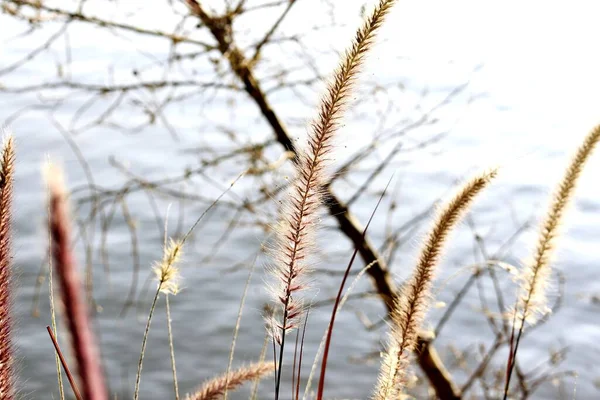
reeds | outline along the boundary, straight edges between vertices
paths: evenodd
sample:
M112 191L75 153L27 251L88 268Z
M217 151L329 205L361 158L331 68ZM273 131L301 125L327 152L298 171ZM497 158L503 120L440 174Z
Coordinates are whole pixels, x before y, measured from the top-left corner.
M72 350L75 358L80 379L80 389L85 400L106 400L108 396L100 363L100 356L91 327L80 280L71 246L71 231L66 192L61 172L58 168L50 166L46 170L49 192L49 226L53 264L61 285L61 294L67 326L70 333Z
M412 277L403 285L402 290L392 313L392 331L389 346L383 360L376 389L372 398L376 400L387 400L400 398L403 387L410 354L416 347L418 333L429 305L431 288L437 266L441 258L443 249L452 230L467 211L475 198L491 181L497 174L496 169L477 176L466 183L459 191L439 212L432 229L425 241Z
M520 286L516 306L513 312L513 325L510 342L511 346L507 369L507 375L505 387L505 399L507 395L513 369L516 361L516 355L524 329L525 323L529 322L533 323L539 315L544 315L549 311L547 305L546 292L551 271L550 265L554 252L556 243L565 214L574 195L577 183L586 162L600 140L600 124L587 135L575 154L552 198L548 212L541 224L537 242L532 258L526 264L520 276Z
M275 249L272 253L274 264L272 268L275 282L271 288L274 301L281 304L282 315L280 319L271 319L269 328L279 346L279 360L277 373L275 398L278 398L281 376L286 333L298 326L302 318L304 307L301 293L307 286L307 274L310 269L310 263L307 259L311 249L316 228L317 210L321 204L321 189L328 179L327 166L333 146L333 141L350 98L355 82L368 50L372 47L375 34L396 0L381 0L369 17L357 32L351 47L345 52L321 102L316 120L312 123L308 138L308 145L306 149L298 152L297 178L293 183L282 209L282 221L278 227Z
M248 366L240 368L229 373L212 379L203 384L200 389L193 394L187 395L187 400L214 400L219 399L224 395L226 391L231 391L246 382L260 379L273 372L274 368L274 364L261 362L248 365Z
M11 286L12 253L11 248L11 214L15 156L14 145L14 140L11 135L7 134L4 141L0 163L0 399L12 399L14 395L13 356L13 350L11 334L12 330L11 301L12 301Z

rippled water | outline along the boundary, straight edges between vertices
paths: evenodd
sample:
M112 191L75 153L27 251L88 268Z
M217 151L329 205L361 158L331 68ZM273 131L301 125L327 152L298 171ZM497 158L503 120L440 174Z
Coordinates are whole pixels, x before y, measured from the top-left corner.
M550 8L532 33L525 17L462 2L476 17L471 18L449 7L433 15L409 1L404 12L396 14L382 35L393 39L378 47L367 70L384 86L402 79L406 88L396 100L398 105L411 104L427 86L434 102L450 88L471 78L469 89L441 112L441 131L449 131L442 141L423 151L404 154L377 185L383 186L393 171L398 207L394 220L396 227L427 207L475 169L498 163L503 167L500 179L477 203L472 217L491 254L526 220L538 218L571 153L600 116L594 96L600 89L598 60L572 48L589 42L591 28L584 23L591 10ZM233 327L248 270L234 267L258 250L265 234L258 228L237 229L225 246L208 259L232 214L224 208L217 208L201 227L186 254L183 270L185 289L171 301L180 388L188 393L204 379L225 369ZM42 290L39 318L31 317L36 279L45 253L44 210L40 167L47 154L61 161L74 188L86 181L80 164L45 112L26 112L12 124L18 145L15 209L15 262L19 272L16 298L20 376L23 398L49 398L57 393L52 348L45 329L50 320L46 289ZM596 248L600 234L600 154L587 167L561 241L556 267L566 278L564 304L557 314L525 341L521 349L522 365L535 366L548 355L548 348L569 347L563 368L578 371L576 398L591 399L599 396L597 361L600 357L600 307L591 300L600 293L600 257ZM118 317L130 287L132 266L129 231L122 217L117 213L108 241L111 269L109 282L97 250L93 258L98 308L97 319L105 363L113 391L128 397L132 390L140 343L150 298L122 319ZM75 138L93 172L95 181L105 187L117 187L125 178L107 163L110 154L147 178L175 175L195 160L181 151L214 137L194 126L194 113L187 109L171 110L181 141L175 142L159 125L134 136L96 129ZM375 322L384 312L377 300L354 302L338 319L328 376L331 395L340 398L366 398L375 382L377 362L353 362L377 350L384 331L366 331L357 315L363 314ZM167 398L172 392L163 300L153 321L142 381L142 398ZM493 337L479 312L480 302L473 290L454 317L436 346L446 361L453 360L447 345L465 348L479 342L489 343ZM249 290L235 360L246 361L258 358L265 337L260 313L267 298L263 288L263 259L259 262ZM472 233L466 224L454 235L438 281L438 300L449 302L467 278L460 268L475 262ZM152 262L160 257L162 239L146 196L139 194L129 197L128 206L137 222L143 283ZM379 105L361 104L360 112L344 130L345 140L337 158L339 163L369 139L363 133L372 132L373 119L367 115ZM334 222L326 218L320 237L327 254L319 267L341 270L350 254L347 243L330 228ZM73 38L83 70L91 74L101 69L93 60L131 56L128 48L94 49ZM9 95L0 92L0 124L20 108L40 102L34 95ZM391 267L400 279L409 273L423 228L405 246ZM39 71L51 69L45 57L0 80L6 86L24 84ZM311 117L308 106L299 107L291 98L276 98L280 112L287 123ZM328 311L312 313L306 348L313 355L328 318ZM1 66L25 54L35 39L3 41ZM529 253L534 233L519 236L507 261L515 262ZM339 278L318 274L315 283L319 290L316 300L333 295ZM231 122L236 126L256 126L256 136L266 134L251 110ZM377 199L368 195L352 209L365 222ZM382 243L387 216L380 212L371 231L374 243ZM207 206L187 204L183 226L187 227ZM580 23L569 25L568 40L554 31L554 25L575 19ZM76 100L57 110L55 116L67 119L79 105ZM556 398L556 391L548 384L536 395L540 398ZM249 181L242 181L232 191L240 196L250 192ZM239 172L233 168L218 178L226 186ZM367 164L352 176L359 183L369 175ZM345 199L351 188L341 181L335 189ZM177 204L171 206L171 227L176 226ZM511 15L511 30L496 21ZM426 20L435 30L417 26L415 20ZM212 119L229 118L225 106ZM159 210L164 217L168 202L159 200ZM11 26L8 17L1 15L0 26ZM398 47L411 58L399 61ZM367 278L355 290L369 290ZM483 60L485 65L473 75L472 68ZM431 321L435 321L442 309L431 311ZM216 188L195 188L215 194ZM573 390L573 380L568 380L567 390ZM263 396L270 393L267 379ZM409 39L419 36L419 46ZM534 8L522 12L532 16ZM441 62L451 57L457 61Z

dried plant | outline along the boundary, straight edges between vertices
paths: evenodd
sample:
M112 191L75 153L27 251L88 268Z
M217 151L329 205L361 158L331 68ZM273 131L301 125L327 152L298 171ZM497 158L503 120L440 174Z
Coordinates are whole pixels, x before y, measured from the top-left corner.
M226 391L232 390L249 381L260 379L273 372L275 366L271 363L254 363L236 370L228 374L214 378L208 381L197 391L193 394L188 395L187 400L214 400L222 398Z
M179 290L179 284L180 276L177 264L181 257L184 240L171 240L167 246L166 231L165 227L165 240L162 260L156 263L153 269L158 283L148 317L142 341L142 345L139 358L134 393L134 399L138 399L140 387L142 370L149 332L153 315L155 310L159 295L162 291L167 297L170 294L177 294ZM175 372L175 368L173 363L172 367Z
M576 153L566 171L564 176L552 198L548 212L541 224L538 239L532 259L526 263L520 277L520 287L516 306L513 312L513 326L511 338L511 353L508 363L505 393L506 399L517 352L526 322L534 323L538 316L546 314L549 310L547 306L546 291L551 270L550 266L556 243L565 214L574 195L577 183L586 162L600 140L600 124L588 134Z
M444 247L451 232L469 208L475 198L491 181L497 174L496 169L477 176L467 182L459 191L439 212L432 229L425 241L412 277L404 284L392 316L392 332L389 347L383 359L378 382L373 399L380 400L396 399L400 397L404 384L404 379L409 360L409 355L416 347L418 334L430 301L430 294L436 268L440 261Z
M281 304L282 316L280 320L270 319L273 324L270 329L280 346L275 398L278 398L282 369L286 333L298 326L303 314L302 290L306 289L306 276L310 268L310 263L307 259L313 242L317 220L317 211L321 203L321 189L329 180L326 169L333 146L334 137L337 132L345 109L348 105L355 82L368 50L372 47L375 34L394 4L396 0L381 0L365 23L357 32L350 49L345 52L320 105L317 119L313 122L308 139L308 148L298 153L297 178L293 183L286 201L282 208L282 219L277 229L277 241L273 255L274 263L272 271L276 281L271 288L274 301Z
M12 399L14 395L13 356L12 340L11 291L11 275L12 263L11 240L11 225L12 217L11 213L15 154L13 136L7 133L4 141L0 163L0 399Z
M49 220L51 247L55 269L61 284L61 295L64 306L64 312L80 379L80 387L85 400L106 400L108 396L100 363L100 354L97 348L88 315L80 280L71 246L71 232L66 191L60 170L55 167L49 166L46 171L46 177L50 194L49 203Z

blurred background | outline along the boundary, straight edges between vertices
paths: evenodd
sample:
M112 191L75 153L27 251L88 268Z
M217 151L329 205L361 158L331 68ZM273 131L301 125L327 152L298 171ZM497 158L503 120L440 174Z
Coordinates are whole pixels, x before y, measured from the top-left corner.
M182 1L70 0L0 0L0 122L15 134L17 149L15 204L15 263L18 271L16 300L19 382L21 398L56 398L58 394L53 349L45 328L49 321L46 209L41 167L48 158L65 168L77 234L77 250L112 392L119 398L131 397L143 331L155 287L151 264L161 258L165 224L171 237L179 237L224 193L204 217L184 251L182 292L170 299L180 391L186 393L226 369L235 322L247 277L255 264L241 323L233 366L259 359L265 338L262 311L269 299L264 288L264 267L269 261L262 251L276 223L279 198L293 177L293 167L274 131L273 114L297 146L301 148L329 76L373 2L360 0L218 0L198 2L221 28L218 39ZM600 59L597 54L597 17L600 6L596 1L404 1L398 3L382 29L362 74L334 154L331 189L363 227L390 178L391 183L367 236L400 284L410 274L420 242L435 207L462 179L483 168L501 165L501 176L479 200L451 241L436 284L436 305L428 316L428 328L435 329L445 314L449 318L433 343L457 387L466 389L465 398L497 398L506 363L506 347L495 326L502 320L501 297L510 305L515 289L510 268L488 272L485 261L498 260L518 268L533 248L537 223L574 150L600 118L598 106ZM600 372L595 367L600 356L600 259L596 248L600 234L600 157L596 153L584 171L554 265L550 302L555 310L524 338L520 353L519 398L597 398L600 394ZM336 324L328 372L327 397L368 399L376 380L382 346L387 331L386 312L368 276L359 279ZM315 266L313 306L307 331L304 382L329 318L334 296L354 245L324 208ZM159 302L149 339L142 380L142 398L173 397L164 301ZM415 362L411 394L418 398L432 396L432 388ZM240 77L240 65L252 72L257 96ZM259 398L270 398L272 380L262 382ZM249 386L230 398L248 398ZM361 259L353 268L352 278L365 266ZM454 309L448 307L457 296L461 303ZM244 56L241 65L234 63L236 54Z

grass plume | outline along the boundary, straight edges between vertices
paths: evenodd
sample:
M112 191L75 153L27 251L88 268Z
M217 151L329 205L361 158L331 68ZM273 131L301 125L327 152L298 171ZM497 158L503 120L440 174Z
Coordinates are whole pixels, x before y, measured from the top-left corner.
M400 398L403 387L410 354L416 347L418 334L429 304L431 290L436 268L440 261L448 236L467 211L475 198L491 181L497 174L496 169L479 175L468 181L458 192L439 212L432 229L425 241L412 277L404 284L392 315L392 332L388 349L383 360L377 385L373 399L378 400L384 400Z
M68 330L71 336L72 349L74 354L81 383L80 387L83 397L87 400L106 400L108 396L105 385L103 372L99 363L100 357L90 323L79 276L71 246L71 234L70 219L67 202L67 196L61 171L55 167L49 166L46 170L46 175L49 191L49 221L51 245L54 266L61 284L61 293Z
M0 399L12 399L14 395L13 356L13 350L11 334L12 330L11 301L11 282L12 262L11 239L11 226L12 216L11 211L14 174L14 164L15 156L13 135L7 134L4 141L0 163Z
M550 207L540 227L538 239L532 259L527 264L523 271L520 288L521 294L517 308L517 312L521 320L531 320L535 314L543 314L546 310L546 298L545 293L550 272L549 268L564 216L573 197L579 177L584 167L585 163L600 140L600 124L589 133L577 151L566 171L564 176L552 198Z
M236 388L248 381L260 379L273 372L274 368L274 364L261 362L252 364L235 370L230 373L212 379L203 384L201 388L193 394L187 396L187 400L214 400L222 398L225 392Z
M177 264L182 254L183 240L170 240L167 246L167 240L165 236L165 243L162 261L156 263L153 269L158 283L157 288L152 303L146 324L142 341L142 345L139 358L134 391L134 399L138 400L141 381L141 376L146 347L152 319L160 293L162 292L167 296L170 294L177 294L179 290L179 282L180 278L179 271Z
M552 198L549 209L541 225L537 243L531 260L527 263L520 277L519 293L514 311L513 326L511 337L511 352L508 363L504 398L506 398L512 373L516 360L516 355L524 328L525 322L535 322L537 316L542 315L548 312L546 296L546 291L551 270L550 265L565 214L574 195L577 183L586 162L600 140L600 124L587 135L575 154Z
M312 124L309 132L307 149L298 152L297 175L282 210L283 217L278 230L277 241L273 254L275 283L272 288L274 300L282 306L282 319L274 319L270 329L279 345L279 367L277 373L275 398L278 398L281 376L286 333L299 325L304 311L301 293L306 287L306 276L310 266L307 258L311 248L316 228L317 210L321 203L321 189L328 179L327 166L333 146L334 137L338 129L368 50L372 47L376 32L396 1L392 0L381 0L357 32L350 48L345 52L320 104L317 118Z

